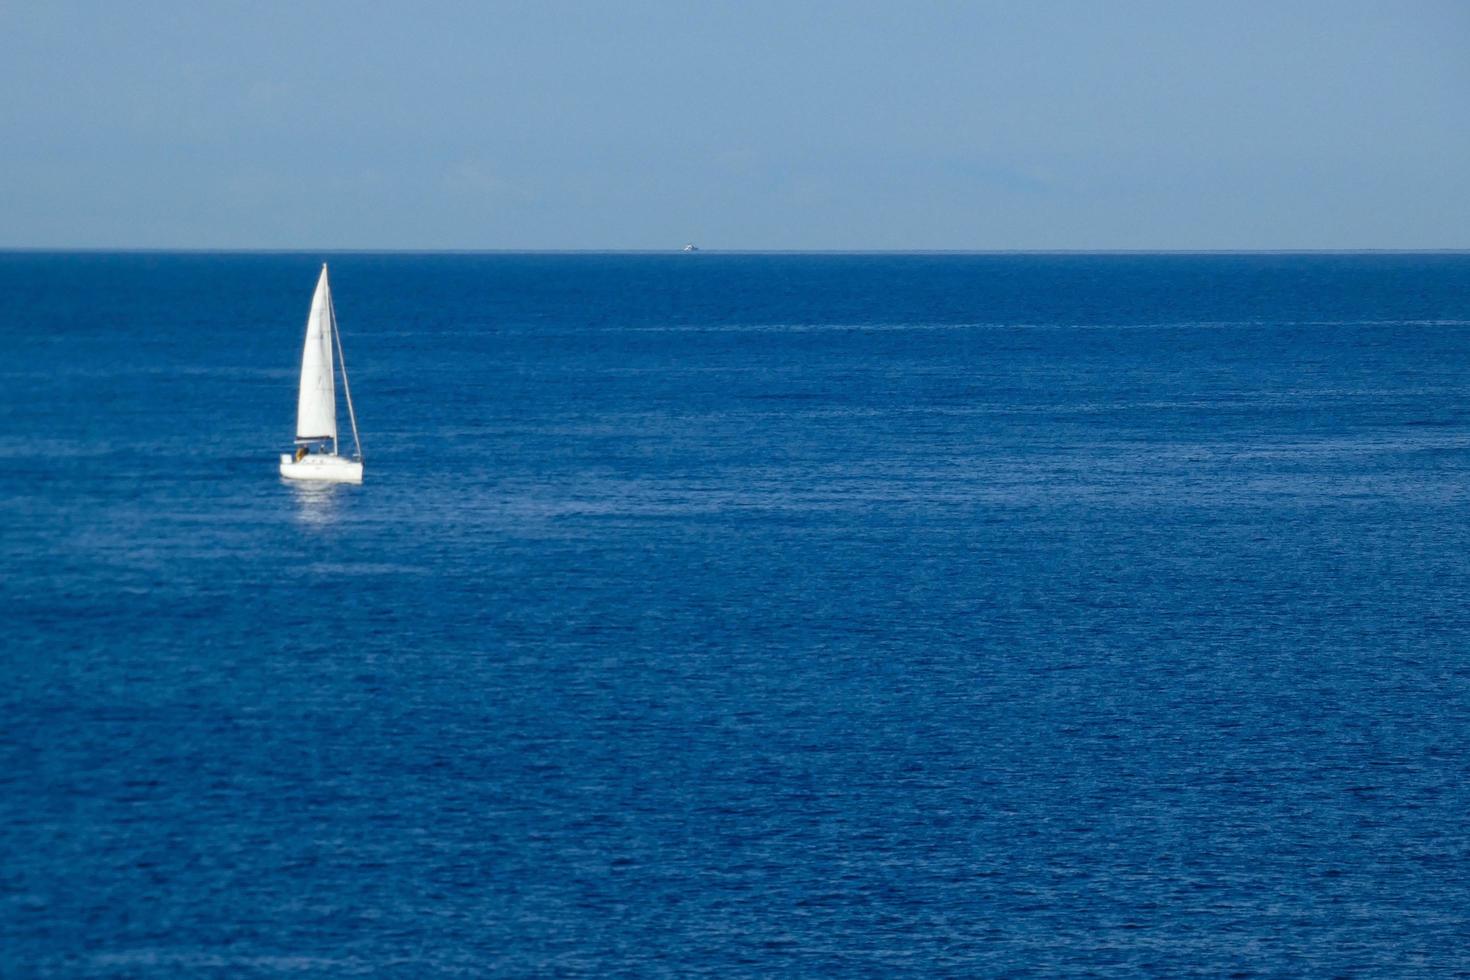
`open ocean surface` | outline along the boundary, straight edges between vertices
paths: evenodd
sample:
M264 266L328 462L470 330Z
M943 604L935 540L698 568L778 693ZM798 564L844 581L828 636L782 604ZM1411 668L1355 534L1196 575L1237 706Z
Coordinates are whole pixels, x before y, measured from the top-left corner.
M10 254L0 264L0 976L500 975L1454 975L1470 964L1470 255L542 255ZM366 455L365 485L310 490L277 477L277 454L290 450L304 321L321 260L328 259Z

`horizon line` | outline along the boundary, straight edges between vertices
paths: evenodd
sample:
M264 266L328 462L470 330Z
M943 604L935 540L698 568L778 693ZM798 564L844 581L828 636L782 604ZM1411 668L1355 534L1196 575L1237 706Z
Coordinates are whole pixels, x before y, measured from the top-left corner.
M52 254L341 255L675 255L713 254L722 255L1239 255L1470 254L1470 246L1410 248L1006 248L977 249L955 248L911 248L903 249L869 248L839 249L735 248L699 247L693 252L685 252L682 246L663 248L464 248L220 247L10 246L0 245L0 254Z

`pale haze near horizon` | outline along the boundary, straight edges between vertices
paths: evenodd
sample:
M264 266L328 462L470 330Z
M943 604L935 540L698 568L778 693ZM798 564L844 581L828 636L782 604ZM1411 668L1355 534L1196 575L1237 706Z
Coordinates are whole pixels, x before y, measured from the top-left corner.
M1424 249L1469 247L1470 3L703 3L604 4L52 3L0 4L0 248L667 249L692 241L714 249Z

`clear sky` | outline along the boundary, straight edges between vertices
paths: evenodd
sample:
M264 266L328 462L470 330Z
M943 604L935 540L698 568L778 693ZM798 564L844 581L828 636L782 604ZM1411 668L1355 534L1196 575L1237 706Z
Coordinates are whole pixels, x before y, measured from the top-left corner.
M1470 239L1470 4L1463 0L1210 2L803 2L799 0L556 2L74 2L0 0L0 247L560 249L676 248L689 239L711 249L1469 248Z

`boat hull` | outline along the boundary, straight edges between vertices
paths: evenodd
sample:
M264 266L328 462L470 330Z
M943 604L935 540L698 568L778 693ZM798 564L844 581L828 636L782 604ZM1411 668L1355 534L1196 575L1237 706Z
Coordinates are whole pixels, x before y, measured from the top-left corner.
M297 461L291 454L281 454L279 468L281 476L288 479L360 484L363 479L363 465L361 461L350 460L339 456L322 454L308 455Z

